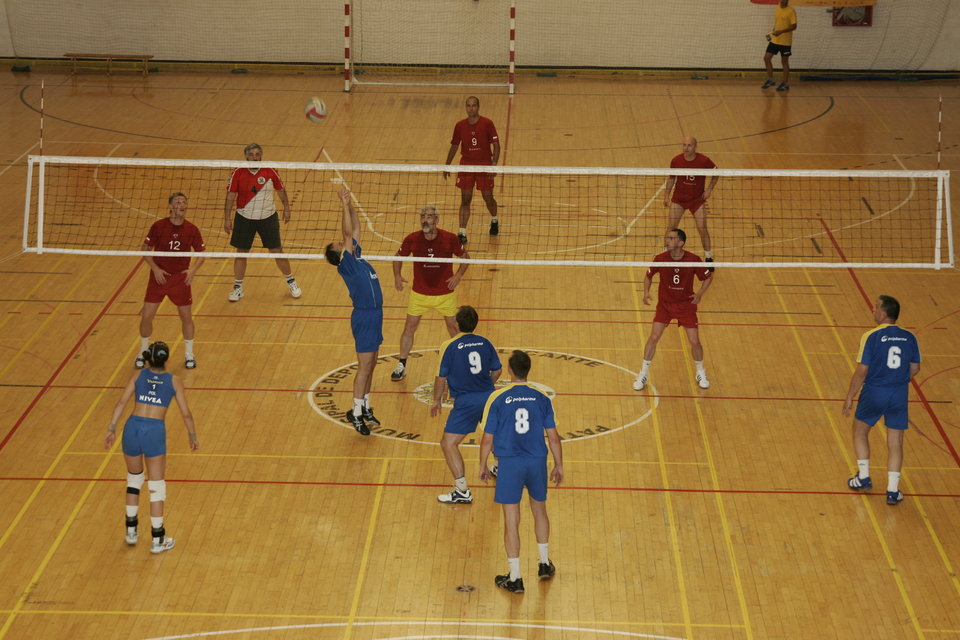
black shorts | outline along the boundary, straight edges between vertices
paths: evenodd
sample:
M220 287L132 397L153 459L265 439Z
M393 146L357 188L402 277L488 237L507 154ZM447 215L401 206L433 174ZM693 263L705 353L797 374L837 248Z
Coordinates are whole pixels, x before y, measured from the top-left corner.
M233 247L246 251L252 248L254 237L259 235L264 248L269 250L282 248L280 234L279 216L276 212L265 219L253 220L249 219L235 212L233 229L230 243Z
M782 58L783 57L789 57L791 54L791 46L787 45L781 45L770 42L767 46L766 53L774 55L780 54Z

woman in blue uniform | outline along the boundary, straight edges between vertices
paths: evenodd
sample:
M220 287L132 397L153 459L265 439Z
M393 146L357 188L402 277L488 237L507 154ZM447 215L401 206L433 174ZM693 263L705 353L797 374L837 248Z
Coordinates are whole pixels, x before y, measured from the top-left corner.
M191 451L199 450L194 423L185 395L185 389L181 380L164 369L170 352L169 347L163 342L153 342L142 355L148 367L134 373L115 408L105 441L105 447L109 449L115 443L117 423L130 397L135 397L134 411L123 426L122 447L127 468L126 511L126 542L131 545L136 544L138 537L138 507L140 490L144 482L144 461L150 478L147 482L150 498L150 513L152 529L151 553L159 554L174 547L175 539L164 534L163 515L166 487L164 478L166 457L166 432L164 419L171 400L175 400L187 429Z

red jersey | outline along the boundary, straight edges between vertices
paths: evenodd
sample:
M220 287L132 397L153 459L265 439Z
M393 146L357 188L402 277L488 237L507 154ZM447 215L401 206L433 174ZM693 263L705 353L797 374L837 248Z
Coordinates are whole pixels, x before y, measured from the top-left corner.
M143 244L155 251L187 252L192 251L201 252L206 249L199 229L192 223L186 220L180 225L174 225L168 217L153 223ZM191 256L173 257L158 256L153 259L158 267L167 273L174 274L184 271L189 268Z
M463 256L465 249L455 234L441 229L437 229L437 236L432 240L427 240L422 231L412 233L405 237L397 254L401 256L448 258L455 256ZM451 293L446 281L453 276L453 263L427 263L415 262L413 266L414 279L412 289L416 292L423 295L443 295Z
M660 281L658 291L658 300L665 303L688 302L694 294L693 287L693 281L696 276L701 282L712 276L707 265L702 268L685 267L657 266L648 268L646 278L652 278L656 273L660 273ZM655 256L654 262L672 263L677 262L698 263L702 262L700 257L686 250L680 260L674 260L671 256L669 250Z
M279 176L275 170L270 168L260 168L255 173L246 168L238 168L234 172L228 185L228 192L237 193L236 208L243 217L254 220L264 219L274 214L276 210L273 195L274 191L284 191L284 186Z
M470 124L468 119L464 119L456 123L450 145L461 144L461 165L492 165L493 154L492 149L493 143L498 141L498 135L494 123L488 118L480 116L475 124Z
M672 201L680 203L695 201L702 198L704 191L707 176L703 175L692 176L688 175L675 175L676 181ZM682 153L671 159L670 168L693 169L713 169L717 166L705 155L697 153L692 161L687 161Z

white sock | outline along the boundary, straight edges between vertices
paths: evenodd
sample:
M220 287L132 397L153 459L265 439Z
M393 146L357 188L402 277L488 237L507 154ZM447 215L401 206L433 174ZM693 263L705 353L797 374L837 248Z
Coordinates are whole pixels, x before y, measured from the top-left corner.
M163 516L157 517L151 516L151 525L154 529L159 528L163 526Z
M237 288L242 287L243 281L243 279L235 279L234 283L234 287Z
M703 361L695 361L694 363L696 368L696 372L699 374L705 374L705 370L704 368Z
M138 516L138 505L126 505L126 516L131 518Z
M862 478L866 478L870 476L869 467L870 460L868 459L861 460L859 459L857 460L858 472L858 477Z
M457 490L463 493L468 490L468 485L464 475L459 477L455 479L455 485Z
M515 581L521 577L520 572L520 558L518 557L516 558L508 558L508 562L510 573L510 581Z
M292 273L291 274L283 275L283 277L286 281L288 284L293 282L296 280L295 279Z
M369 409L371 405L370 404L370 398L369 394L365 394L363 398L363 406L364 408Z
M548 549L549 543L538 543L538 548L540 559L540 563L545 564L549 562Z
M194 344L194 340L192 339L188 340L184 339L185 357L186 360L190 360L195 359L193 350Z
M356 417L362 414L364 403L364 398L354 398L354 405L353 412Z
M151 337L141 337L140 339L141 343L140 350L141 353L137 356L142 355L142 352L147 350L149 346Z
M461 227L459 230L459 233L465 235L466 235L466 228Z
M648 360L643 360L641 371L640 373L645 376L648 372L650 365L652 361Z
M900 478L900 472L888 472L888 479L887 492L894 492L898 491L898 489Z
M495 222L494 223L498 222L498 217L495 215L491 217L491 222Z
M713 251L705 251L705 258L709 258L708 259L713 257L712 252Z

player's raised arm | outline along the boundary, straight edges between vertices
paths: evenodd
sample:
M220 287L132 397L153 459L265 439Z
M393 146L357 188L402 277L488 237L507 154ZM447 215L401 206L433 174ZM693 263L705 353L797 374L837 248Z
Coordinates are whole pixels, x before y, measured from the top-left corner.
M351 191L345 186L341 186L338 192L343 205L342 232L345 245L345 249L353 253L353 239L359 244L360 240L360 227L359 218L353 205Z

